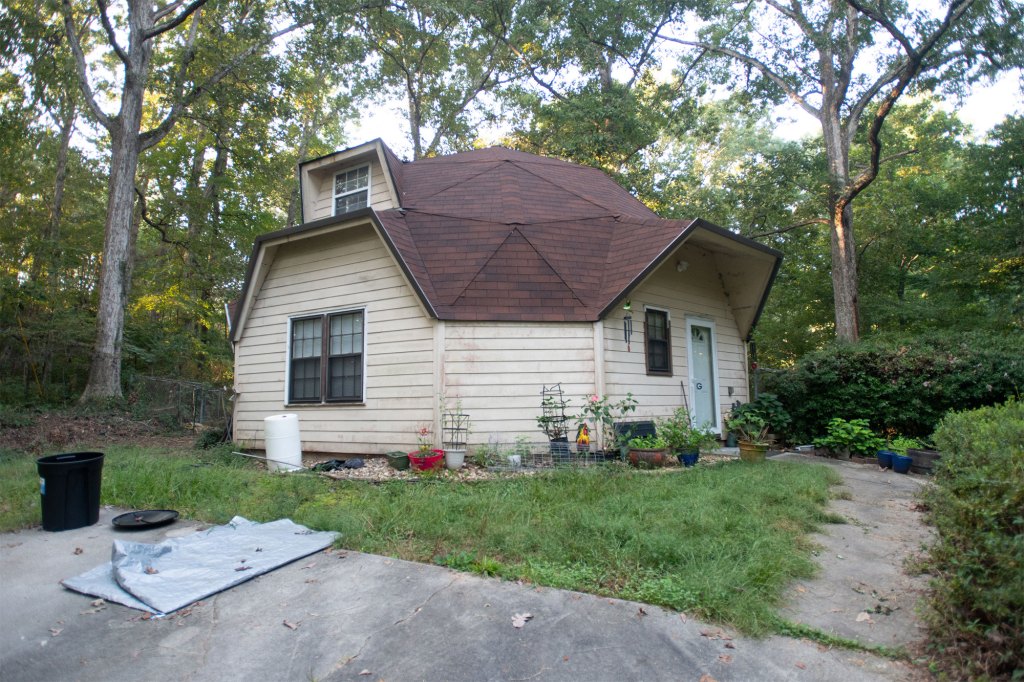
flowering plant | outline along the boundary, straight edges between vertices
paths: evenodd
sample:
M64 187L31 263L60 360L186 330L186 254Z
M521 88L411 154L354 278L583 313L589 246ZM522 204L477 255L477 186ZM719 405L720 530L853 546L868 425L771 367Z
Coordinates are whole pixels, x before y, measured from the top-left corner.
M586 398L579 419L580 424L592 422L597 433L601 437L603 447L610 448L618 444L614 427L615 421L620 421L630 413L635 411L637 406L637 400L628 392L625 398L617 402L612 402L608 396L591 395Z
M429 453L432 448L433 444L432 432L430 427L426 425L421 425L417 430L417 439L419 451L422 453Z

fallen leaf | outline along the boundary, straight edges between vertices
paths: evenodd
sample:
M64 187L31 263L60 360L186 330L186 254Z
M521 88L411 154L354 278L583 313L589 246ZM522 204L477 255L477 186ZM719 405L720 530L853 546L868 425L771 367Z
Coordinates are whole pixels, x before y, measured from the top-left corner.
M50 633L52 637L56 637L56 636L60 635L63 630L63 628L50 628Z
M686 614L684 613L680 613L679 616L682 622L686 623L688 619Z
M642 618L643 617L648 615L646 611L641 607L638 608L637 616Z
M299 627L299 625L291 622L286 619L282 621L282 624L286 627L294 631L295 630Z
M735 649L736 647L734 643L730 641L729 641L724 644L725 648L731 649Z
M151 566L149 566L145 568L144 572L151 575L159 573L158 569L156 569Z
M150 620L153 616L153 614L149 612L145 612L142 616L142 620Z
M700 682L717 682L717 680L710 675L705 673L701 677L699 681Z
M97 599L90 602L90 606L97 607L101 607L105 605L106 604L105 600L101 599Z
M795 666L800 669L806 669L806 664L802 663L804 662L797 662L796 661Z
M805 593L807 589L802 586L797 586L796 589L796 591L800 593Z
M84 550L80 547L76 547L73 552L74 555L80 555L84 553Z
M569 657L570 656L566 655L564 656L563 657L563 662L567 662L569 661Z
M302 567L301 571L302 570L310 569L316 566L317 562L314 561Z
M841 560L842 560L845 558L841 555L837 554L836 557Z
M362 669L358 674L358 675L363 676L367 676L372 674L371 670L366 669Z
M249 566L241 566L236 568L235 567L235 572L239 572L249 570L253 567Z
M516 613L512 618L512 623L513 627L518 628L522 628L527 622L533 618L533 615L529 613Z
M732 656L727 654L721 654L718 656L718 660L723 663L728 664L732 662Z
M874 622L871 618L869 613L865 612L861 612L855 617L856 622L866 622L870 624Z

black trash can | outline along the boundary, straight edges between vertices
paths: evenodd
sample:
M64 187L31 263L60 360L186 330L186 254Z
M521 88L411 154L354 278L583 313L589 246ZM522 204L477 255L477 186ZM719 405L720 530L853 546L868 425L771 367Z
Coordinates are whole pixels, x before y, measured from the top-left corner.
M80 452L47 456L37 459L37 468L40 478L42 521L43 529L47 531L64 531L91 525L98 522L103 460L105 454L97 452Z

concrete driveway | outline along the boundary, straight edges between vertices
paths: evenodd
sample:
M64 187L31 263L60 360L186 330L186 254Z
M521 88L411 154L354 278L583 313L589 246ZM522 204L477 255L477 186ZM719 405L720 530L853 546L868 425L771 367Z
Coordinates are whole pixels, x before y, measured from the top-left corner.
M442 568L360 553L327 550L279 569L164 618L145 620L140 612L68 591L57 583L108 560L112 539L123 536L108 523L119 510L103 509L97 526L51 534L38 529L0 535L0 677L4 682L54 680L229 680L253 677L264 680L682 680L906 680L912 671L905 664L847 650L831 650L808 641L777 637L755 640L648 605L478 577ZM179 522L169 527L130 534L132 539L150 543L196 530L196 524ZM532 614L520 629L512 625L516 614Z

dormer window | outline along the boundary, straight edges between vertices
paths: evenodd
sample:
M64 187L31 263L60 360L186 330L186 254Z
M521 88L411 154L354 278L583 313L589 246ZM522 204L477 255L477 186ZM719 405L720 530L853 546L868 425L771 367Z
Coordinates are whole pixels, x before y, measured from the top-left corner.
M341 172L335 175L334 186L334 214L338 215L364 208L368 206L370 174L368 165Z

